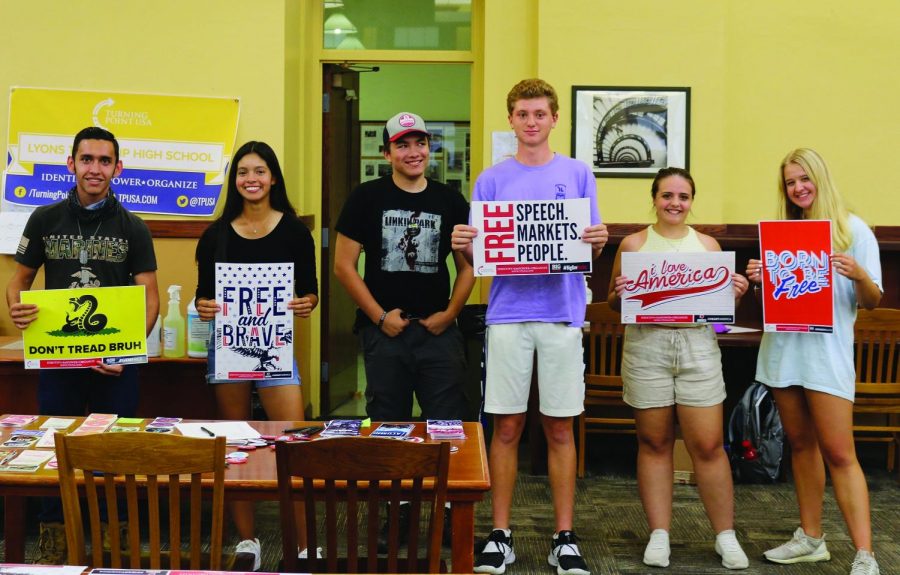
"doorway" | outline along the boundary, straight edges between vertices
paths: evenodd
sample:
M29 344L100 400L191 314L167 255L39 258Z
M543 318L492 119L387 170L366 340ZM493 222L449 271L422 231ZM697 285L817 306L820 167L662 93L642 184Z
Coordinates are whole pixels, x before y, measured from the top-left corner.
M321 338L322 362L321 413L327 415L339 410L340 417L365 416L365 376L357 340L353 328L357 306L334 276L333 268L336 233L334 229L344 203L352 190L363 181L390 174L389 165L381 152L382 128L386 120L402 110L420 114L435 136L432 140L432 158L429 176L460 190L466 197L470 198L469 133L471 91L471 64L413 64L364 62L366 63L323 64L322 197L323 243L321 256L322 266L321 290L327 300L322 308ZM362 254L359 268L361 275L366 254Z

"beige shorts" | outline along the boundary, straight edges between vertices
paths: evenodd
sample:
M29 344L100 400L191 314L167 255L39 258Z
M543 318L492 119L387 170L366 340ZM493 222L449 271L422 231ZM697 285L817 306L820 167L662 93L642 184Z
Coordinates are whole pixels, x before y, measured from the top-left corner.
M624 386L623 399L630 406L641 409L670 406L676 404L695 407L709 407L723 402L726 396L725 385L722 375L721 354L714 330L709 326L675 328L647 325L626 325L622 362L622 374Z
M485 412L496 414L514 414L526 412L531 384L534 353L537 352L538 383L541 414L553 417L575 417L584 410L584 366L582 340L582 330L563 323L524 322L488 325L486 336L486 365Z

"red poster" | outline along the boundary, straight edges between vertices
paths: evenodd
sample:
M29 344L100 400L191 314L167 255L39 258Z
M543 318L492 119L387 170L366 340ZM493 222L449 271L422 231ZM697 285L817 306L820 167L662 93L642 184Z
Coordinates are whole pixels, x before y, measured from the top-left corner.
M832 333L833 329L833 284L831 260L831 221L808 220L798 221L783 221L767 221L759 223L760 249L763 269L762 282L764 330L768 332Z

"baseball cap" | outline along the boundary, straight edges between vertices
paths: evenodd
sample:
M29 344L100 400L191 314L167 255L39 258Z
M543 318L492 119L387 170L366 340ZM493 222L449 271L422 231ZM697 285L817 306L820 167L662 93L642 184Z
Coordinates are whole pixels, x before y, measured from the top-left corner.
M383 140L386 147L389 142L393 142L402 137L411 133L420 133L430 137L424 121L419 115L407 112L401 112L394 116L386 122L383 132Z

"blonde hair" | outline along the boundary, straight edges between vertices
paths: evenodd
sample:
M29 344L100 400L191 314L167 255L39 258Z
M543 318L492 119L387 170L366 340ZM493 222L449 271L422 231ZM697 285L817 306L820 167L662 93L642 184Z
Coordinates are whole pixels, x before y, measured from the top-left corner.
M510 91L507 96L507 106L508 114L512 114L516 102L525 99L525 100L546 97L552 114L556 115L559 109L557 93L553 87L545 81L537 78L523 80L516 84Z
M853 238L849 222L849 213L822 157L810 148L798 148L787 154L781 163L779 170L779 189L781 201L781 216L785 219L798 220L802 219L821 220L831 220L833 249L838 252L846 251L851 245ZM816 187L817 193L806 219L802 209L788 199L784 177L784 168L789 164L795 164L801 167Z

